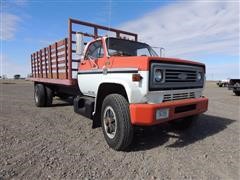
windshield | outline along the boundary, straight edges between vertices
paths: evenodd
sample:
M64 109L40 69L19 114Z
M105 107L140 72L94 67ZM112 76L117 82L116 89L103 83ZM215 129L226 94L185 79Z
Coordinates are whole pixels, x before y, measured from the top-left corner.
M108 54L111 56L158 56L156 52L148 45L147 44L129 40L123 39L111 38L107 38L106 41L107 48L108 50Z

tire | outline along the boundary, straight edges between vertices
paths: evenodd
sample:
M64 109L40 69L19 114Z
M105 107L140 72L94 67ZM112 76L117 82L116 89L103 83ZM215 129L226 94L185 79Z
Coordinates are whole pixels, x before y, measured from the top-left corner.
M126 150L131 143L133 138L133 127L130 121L129 105L127 101L122 95L116 94L107 95L103 102L101 112L101 121L103 133L108 145L112 148L118 151L122 150Z
M240 96L240 91L234 91L234 92L236 96Z
M51 88L47 86L45 86L46 94L45 106L48 107L50 107L52 105L53 97L53 92Z
M175 120L170 122L174 129L179 130L185 130L192 126L193 122L197 120L198 119L198 115L193 116L187 117L186 118L179 120Z
M45 88L43 84L35 84L34 89L34 95L35 105L38 107L44 107L46 102L46 97Z

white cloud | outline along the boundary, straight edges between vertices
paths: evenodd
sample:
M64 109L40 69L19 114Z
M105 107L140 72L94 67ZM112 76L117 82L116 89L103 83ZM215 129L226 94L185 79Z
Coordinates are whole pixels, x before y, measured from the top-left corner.
M0 14L1 18L0 35L0 39L3 40L10 40L14 38L16 31L17 33L18 28L18 24L21 19L17 16L13 14L7 13L3 13L1 12Z
M121 28L129 31L138 32L140 40L148 43L154 46L160 46L166 48L166 56L176 56L182 58L192 58L199 54L222 53L232 55L239 55L239 45L239 2L217 1L208 2L206 1L196 1L188 2L184 1L179 3L167 5L147 14L136 20L128 22L122 25Z

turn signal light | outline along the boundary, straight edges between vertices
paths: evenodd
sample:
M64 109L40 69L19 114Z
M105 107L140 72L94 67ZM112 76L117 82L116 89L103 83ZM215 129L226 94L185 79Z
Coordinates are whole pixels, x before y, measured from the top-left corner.
M140 81L144 78L139 74L133 74L132 77L132 81Z

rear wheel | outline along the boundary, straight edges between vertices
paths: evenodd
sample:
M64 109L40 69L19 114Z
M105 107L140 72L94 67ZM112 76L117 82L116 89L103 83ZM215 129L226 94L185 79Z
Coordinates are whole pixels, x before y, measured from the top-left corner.
M240 91L234 91L234 92L236 96L240 96Z
M103 102L101 113L101 120L103 133L105 138L107 142L110 147L116 150L126 150L129 145L131 144L133 137L133 127L131 124L130 120L129 105L127 101L122 95L116 94L111 94L106 97Z
M49 107L50 106L52 105L53 97L53 92L51 88L47 86L45 86L46 94L45 106Z
M240 82L239 84L238 82L234 84L234 87L236 87L236 90L232 91L234 92L236 96L240 96L240 91L238 90L237 90L240 86Z
M45 105L46 100L46 96L45 89L43 84L35 84L34 89L34 95L35 105L38 107L44 107Z
M193 123L195 121L198 119L198 115L193 116L187 117L186 118L179 120L175 120L170 122L175 129L180 130L184 130L189 128Z

